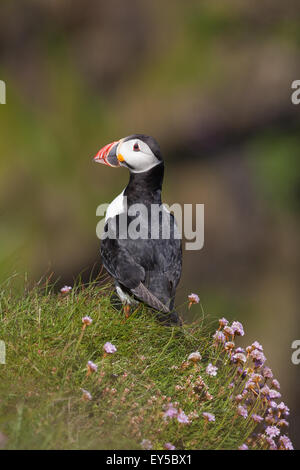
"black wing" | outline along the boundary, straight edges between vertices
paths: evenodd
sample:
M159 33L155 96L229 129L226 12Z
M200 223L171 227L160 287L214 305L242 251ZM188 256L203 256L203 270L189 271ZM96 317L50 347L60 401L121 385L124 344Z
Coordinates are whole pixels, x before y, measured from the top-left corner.
M139 299L154 308L165 313L170 311L173 307L176 289L181 276L182 260L181 240L174 237L174 231L176 227L173 215L169 214L171 222L171 235L170 239L165 239L161 238L154 240L150 238L134 240L130 239L121 239L117 238L116 233L110 231L108 236L102 240L101 247L101 252L103 263L108 272L116 281L129 290ZM108 223L105 228L106 233L110 229L109 223L112 219L109 219Z

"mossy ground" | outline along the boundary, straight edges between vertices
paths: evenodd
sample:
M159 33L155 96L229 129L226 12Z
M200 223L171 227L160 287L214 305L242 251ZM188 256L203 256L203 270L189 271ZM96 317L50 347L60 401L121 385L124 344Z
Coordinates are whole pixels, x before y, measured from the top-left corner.
M6 365L0 365L0 430L7 438L7 449L140 449L142 439L150 440L154 449L162 449L167 441L179 449L237 449L255 429L252 422L237 416L235 403L230 399L231 391L229 385L236 374L236 367L223 357L221 351L213 346L212 333L219 322L200 315L201 320L182 327L165 327L158 323L145 307L139 307L126 321L123 314L112 307L110 300L111 287L92 283L87 286L79 285L66 295L56 294L50 289L37 287L20 296L15 296L7 285L0 289L0 338L6 342ZM164 410L171 401L189 417L189 424L183 424L174 419L164 420ZM202 354L202 360L197 363L185 362L189 354L197 350ZM108 340L118 348L115 354L104 355L103 346ZM218 374L214 377L207 375L205 370L208 363L218 364ZM205 382L212 399L208 399L205 390L194 386L200 374ZM98 365L98 371L87 376L87 363L89 359ZM82 332L82 318L88 314L94 321ZM215 414L215 422L206 423L202 416L203 411ZM93 400L84 401L81 389L89 390Z

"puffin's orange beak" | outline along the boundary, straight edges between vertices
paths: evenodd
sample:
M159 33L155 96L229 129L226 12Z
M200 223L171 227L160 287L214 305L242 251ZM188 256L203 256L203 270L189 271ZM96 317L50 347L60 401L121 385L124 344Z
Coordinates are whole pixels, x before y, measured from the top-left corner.
M95 162L105 164L111 167L116 167L120 166L120 163L117 157L117 153L116 152L118 144L121 141L116 141L102 147L95 156L94 159Z

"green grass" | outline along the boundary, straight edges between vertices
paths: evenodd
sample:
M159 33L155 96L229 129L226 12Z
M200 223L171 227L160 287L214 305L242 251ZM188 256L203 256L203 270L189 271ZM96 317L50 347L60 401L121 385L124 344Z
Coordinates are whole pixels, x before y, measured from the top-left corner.
M218 323L206 318L180 328L165 327L157 323L146 308L139 308L125 321L123 313L112 308L110 300L111 290L109 285L99 287L96 282L87 286L77 285L69 295L55 294L52 289L36 287L19 297L14 296L8 284L0 289L0 339L5 341L7 350L6 365L0 365L0 430L7 438L7 449L140 449L143 438L150 440L154 449L162 449L167 441L181 449L235 449L249 438L254 428L253 421L237 416L237 404L230 397L233 392L229 385L237 375L237 367L232 365L224 351L213 346L211 335ZM168 401L190 415L190 424L181 424L175 419L164 420L163 415ZM103 346L108 340L117 347L117 353L104 356ZM188 354L197 350L201 352L202 360L195 364L187 361ZM216 377L207 376L205 370L209 361L219 367ZM98 371L87 376L87 363L89 359L98 365ZM204 410L215 415L215 423L206 423L202 416ZM93 323L82 331L82 318L85 314L93 318ZM92 396L92 401L84 401L81 389L89 390ZM204 389L199 386L199 374L209 389ZM237 378L235 393L241 387Z

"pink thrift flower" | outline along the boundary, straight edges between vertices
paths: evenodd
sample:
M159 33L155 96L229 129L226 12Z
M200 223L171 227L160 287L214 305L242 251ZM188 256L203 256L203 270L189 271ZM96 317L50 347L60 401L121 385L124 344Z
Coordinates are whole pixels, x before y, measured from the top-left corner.
M284 435L279 438L280 449L285 450L294 450L291 440L285 435Z
M178 414L178 410L174 407L172 403L171 402L168 406L168 407L164 414L164 419L166 420L168 418L173 418L177 416Z
M246 356L242 353L235 353L232 357L233 360L240 363L245 363L247 359L246 360Z
M265 367L263 370L262 375L266 378L272 379L273 378L273 374L272 370L268 367Z
M244 399L243 395L242 394L238 394L235 398L235 401L240 402Z
M282 403L278 404L277 409L281 412L287 416L289 416L290 412L289 408L283 403L285 402L280 402Z
M280 388L280 384L278 380L274 379L272 382L272 386L276 389L279 390Z
M237 413L245 419L248 417L248 412L246 408L244 406L240 405L238 407Z
M189 355L187 360L189 361L196 362L200 361L201 359L201 353L200 355L199 351L194 351L196 352L193 352Z
M224 333L220 331L216 331L216 332L213 336L213 337L215 344L221 343L225 343L226 339Z
M282 420L279 420L277 424L278 424L279 427L285 427L283 426L287 427L289 426L289 422L288 422L284 419L280 419Z
M187 416L184 412L185 411L181 411L177 416L177 418L178 422L184 424L188 424L189 422L189 420Z
M268 436L272 438L276 437L280 434L280 430L275 426L268 426L265 431L265 432Z
M228 323L229 323L227 319L223 317L224 318L219 319L219 323L220 327L224 327L228 325Z
M110 342L106 342L103 347L104 351L108 354L112 354L116 352L117 350L117 348L111 343Z
M146 450L151 450L153 446L152 445L151 441L147 439L143 439L141 443L141 446Z
M65 294L69 293L72 289L72 287L70 286L66 286L62 287L60 291L61 291L61 293Z
M215 422L215 415L211 413L207 412L203 412L202 415L204 419L208 422Z
M264 352L259 351L258 349L254 349L250 354L250 355L254 362L255 366L255 367L259 367L263 365L265 363L266 359L266 358L263 353Z
M88 373L97 372L98 368L98 366L94 363L92 361L88 361L87 365L88 371Z
M232 328L235 334L240 336L244 336L244 331L243 326L240 322L236 321L235 320L232 324L231 328Z
M91 401L92 399L92 395L87 390L83 389L81 389L83 395L82 396L83 400L87 401Z
M239 450L249 450L248 446L246 444L242 444L238 449Z
M275 442L272 438L268 437L266 437L266 441L269 445L269 449L272 450L277 450L277 447Z
M263 378L260 374L254 373L253 373L249 376L251 376L251 380L258 384L259 383L263 380Z
M252 416L251 416L254 422L260 423L261 422L265 419L264 418L257 414L252 414Z
M262 390L260 390L263 395L268 395L270 391L269 387L266 385L265 386L260 389Z
M234 332L233 328L229 326L225 326L224 329L225 334L229 336L234 336Z
M230 351L230 350L234 349L235 345L235 343L231 341L227 341L229 342L226 342L224 348L225 346L225 349Z
M87 316L86 316L82 318L82 323L85 325L91 325L93 320L92 319L91 317Z
M167 450L175 450L176 448L173 444L169 443L165 443L164 448Z
M193 293L188 296L189 303L188 308L189 308L194 304L198 304L200 300L198 295Z
M217 371L218 369L215 365L214 367L211 363L209 364L208 365L206 369L206 373L211 376L215 376L217 375Z
M245 385L245 390L251 389L255 389L255 384L251 379L247 381Z
M277 390L270 389L272 390L269 390L269 397L272 399L276 399L281 397L280 391L279 393Z

